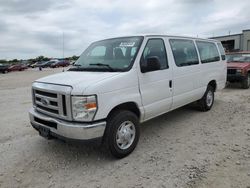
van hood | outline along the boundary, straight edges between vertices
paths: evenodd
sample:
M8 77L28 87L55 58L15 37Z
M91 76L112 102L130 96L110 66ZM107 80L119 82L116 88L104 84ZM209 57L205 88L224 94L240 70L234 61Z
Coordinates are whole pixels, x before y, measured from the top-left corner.
M235 62L234 62L230 62L232 63L228 63L227 66L229 68L241 68L241 69L246 67L250 65L250 63Z
M81 72L67 71L69 72L64 72L55 74L45 77L41 78L35 81L38 82L47 83L51 84L64 85L71 86L77 93L81 93L89 86L97 83L105 79L107 79L115 76L121 73L117 72Z

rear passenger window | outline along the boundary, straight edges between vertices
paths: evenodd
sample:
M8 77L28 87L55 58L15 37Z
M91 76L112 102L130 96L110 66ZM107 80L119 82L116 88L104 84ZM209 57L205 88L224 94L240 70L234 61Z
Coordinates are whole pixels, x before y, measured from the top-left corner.
M158 57L161 65L161 69L167 69L168 67L167 57L165 48L164 41L161 39L149 39L147 43L145 48L144 49L141 60L141 66L143 66L146 61L147 58L152 57Z
M213 62L221 60L220 59L219 53L215 44L215 43L210 42L198 41L197 40L197 45L201 59L201 62L204 63L208 63Z
M170 42L171 48L173 52L173 54L175 61L176 65L180 67L183 66L187 66L192 65L199 64L199 61L197 52L193 41L192 40L178 39L171 39L169 40Z
M218 45L221 56L222 60L225 60L226 59L225 54L224 48L221 43L217 43L217 45Z

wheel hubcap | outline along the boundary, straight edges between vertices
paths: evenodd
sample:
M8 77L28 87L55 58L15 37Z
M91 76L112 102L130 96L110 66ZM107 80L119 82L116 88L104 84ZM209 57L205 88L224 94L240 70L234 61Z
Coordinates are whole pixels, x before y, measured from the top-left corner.
M206 98L206 102L208 106L211 106L213 102L213 95L212 91L208 91Z
M135 132L136 134L135 125L130 121L124 121L119 127L116 136L116 142L118 147L123 150L129 148L132 144L135 138Z

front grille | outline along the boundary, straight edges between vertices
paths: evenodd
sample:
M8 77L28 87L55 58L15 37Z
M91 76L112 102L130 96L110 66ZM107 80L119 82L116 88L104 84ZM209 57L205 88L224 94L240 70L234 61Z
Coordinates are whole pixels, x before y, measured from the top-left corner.
M56 93L54 90L53 92L49 91L43 91L38 89L40 88L33 88L33 92L34 104L36 108L36 110L49 115L65 119L68 119L67 103L66 99L67 101L66 95L61 93Z
M59 114L59 112L60 111L56 110L42 106L38 104L37 103L37 108L39 108L45 111L47 111L55 114Z
M35 110L46 115L60 119L67 120L72 120L71 107L71 94L72 88L71 86L52 84L38 82L34 82L32 85L33 107L34 105Z
M227 74L236 74L236 69L227 69Z
M38 90L36 90L36 92L37 94L49 97L53 98L57 98L57 94L55 93L51 93Z

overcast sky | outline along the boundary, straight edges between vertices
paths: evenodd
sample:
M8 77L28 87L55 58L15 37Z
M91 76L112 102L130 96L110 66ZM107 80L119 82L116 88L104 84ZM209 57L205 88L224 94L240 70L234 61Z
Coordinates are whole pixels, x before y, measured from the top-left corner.
M50 57L62 57L62 34L64 31L65 39L65 56L79 55L92 41L110 37L145 33L156 34L158 33L163 34L197 36L205 38L215 36L228 34L229 29L232 33L238 33L245 29L250 29L250 1L248 0L178 0L0 0L0 59L29 58L33 58L42 55Z

